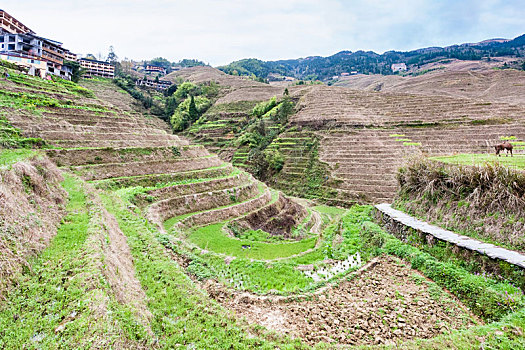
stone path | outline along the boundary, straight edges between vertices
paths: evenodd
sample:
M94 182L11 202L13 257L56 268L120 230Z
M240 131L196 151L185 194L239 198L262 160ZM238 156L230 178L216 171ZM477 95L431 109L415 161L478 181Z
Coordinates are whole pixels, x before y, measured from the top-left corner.
M392 208L390 204L383 203L375 206L383 215L386 215L395 222L433 236L437 239L451 243L463 248L480 253L496 260L502 260L519 267L525 270L525 255L491 244L476 240L466 236L460 235L455 233L427 223L398 210Z

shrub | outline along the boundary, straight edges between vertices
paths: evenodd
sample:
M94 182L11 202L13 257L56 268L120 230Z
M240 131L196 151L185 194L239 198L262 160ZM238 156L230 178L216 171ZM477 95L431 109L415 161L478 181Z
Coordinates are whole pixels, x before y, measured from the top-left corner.
M176 131L182 131L187 128L189 124L188 122L189 118L187 114L187 112L177 109L173 114L171 117L170 122L172 126L172 128Z
M264 152L265 158L268 163L268 166L272 169L278 172L283 168L285 160L283 155L278 150L272 149L266 149Z
M198 86L190 82L184 82L178 87L173 96L179 100L180 101L185 100L188 96L192 95L194 96L199 94L199 90Z
M252 113L253 116L260 117L264 115L272 109L277 105L276 97L275 96L268 101L261 102L259 103L253 108Z

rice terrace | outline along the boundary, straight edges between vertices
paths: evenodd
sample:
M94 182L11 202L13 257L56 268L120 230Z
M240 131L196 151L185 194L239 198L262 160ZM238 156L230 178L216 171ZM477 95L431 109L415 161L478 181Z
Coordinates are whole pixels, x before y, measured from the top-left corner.
M243 59L214 67L196 59L120 59L112 46L106 57L75 54L59 42L39 35L24 24L24 10L14 16L0 9L0 289L0 349L518 349L525 348L525 36L406 51L342 51L332 56L270 61Z

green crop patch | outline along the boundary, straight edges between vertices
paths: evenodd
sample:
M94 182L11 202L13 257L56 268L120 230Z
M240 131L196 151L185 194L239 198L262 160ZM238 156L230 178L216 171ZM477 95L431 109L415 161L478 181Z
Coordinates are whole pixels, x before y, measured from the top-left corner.
M197 348L246 348L273 349L277 347L283 349L304 348L299 340L294 341L279 337L274 337L270 340L266 340L263 336L252 336L249 329L244 328L239 324L226 312L199 290L176 262L172 260L160 243L167 244L167 238L160 235L153 226L148 224L137 211L129 210L125 202L113 194L108 193L103 196L104 203L110 212L114 214L121 228L126 235L135 261L137 275L148 297L148 307L153 315L151 326L162 348L171 348L185 344ZM194 272L202 274L206 273L197 263L193 263L192 268ZM260 330L254 334L261 334Z
M496 165L497 164L518 169L525 169L525 155L521 154L516 154L512 157L503 155L504 156L499 157L494 154L458 154L456 155L450 156L432 157L431 159L441 162L445 163L477 166L481 165L490 164Z
M110 287L101 274L100 267L96 260L96 247L90 237L98 233L97 227L100 223L91 222L93 218L88 211L88 203L81 181L66 174L63 186L69 193L69 202L67 206L67 214L58 230L57 234L45 250L31 262L31 269L25 269L21 275L17 276L17 288L10 292L6 301L0 309L0 347L5 349L28 348L36 347L41 348L75 348L79 346L87 348L103 344L109 345L119 337L134 339L145 339L147 332L134 320L131 312L117 302L109 294ZM108 318L101 318L95 309L102 304L112 316Z
M287 257L298 254L306 250L314 248L316 242L316 238L312 238L297 242L291 243L267 243L244 239L238 239L227 237L222 229L226 222L223 222L198 228L188 235L188 240L203 249L215 251L217 253L238 257L249 258L261 260L274 260L272 259Z

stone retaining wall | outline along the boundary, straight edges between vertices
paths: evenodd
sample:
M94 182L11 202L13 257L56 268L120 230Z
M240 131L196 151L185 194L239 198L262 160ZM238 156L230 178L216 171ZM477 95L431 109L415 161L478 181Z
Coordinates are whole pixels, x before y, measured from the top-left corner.
M476 240L472 238L455 233L427 223L417 219L403 212L392 208L390 204L380 204L375 206L376 212L376 217L381 223L387 231L406 243L412 243L411 238L415 233L420 239L420 243L426 244L431 246L439 242L445 242L448 249L451 249L455 256L469 262L475 262L482 272L490 273L498 277L512 280L525 290L525 255L491 244Z

